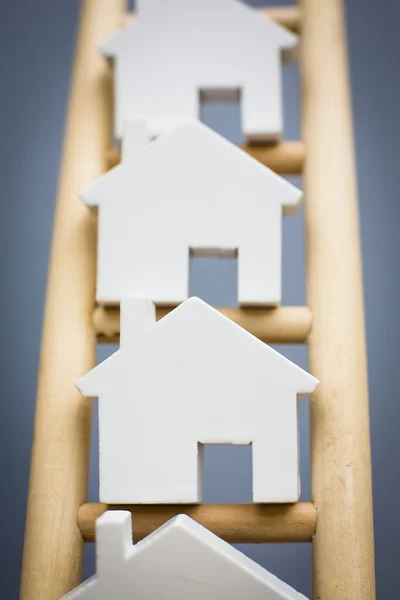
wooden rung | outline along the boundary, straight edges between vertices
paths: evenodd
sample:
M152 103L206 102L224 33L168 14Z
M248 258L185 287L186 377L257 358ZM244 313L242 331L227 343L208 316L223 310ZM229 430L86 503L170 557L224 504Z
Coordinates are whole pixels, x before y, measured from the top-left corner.
M185 513L226 541L232 543L303 542L310 542L315 534L317 521L317 512L312 503L282 504L269 505L251 504L211 504L189 505L109 505L98 503L88 503L81 506L78 513L78 525L85 541L95 541L95 521L107 510L129 510L133 517L133 538L135 542L144 538L177 514Z
M301 174L303 168L305 157L305 149L304 144L300 141L287 141L272 145L247 145L239 146L254 158L277 173L290 175ZM120 161L120 150L112 148L108 152L108 167L111 168L117 165Z
M295 307L263 308L218 308L220 312L264 342L271 343L303 343L307 341L311 328L312 318L311 311L306 307ZM95 308L93 319L99 343L118 343L120 330L120 312L119 307L106 307L100 306ZM175 307L157 307L157 320L161 318Z
M295 32L299 32L301 27L301 10L299 6L294 5L294 6L282 6L264 8L258 9L261 13L277 22L279 24Z
M257 9L262 14L290 30L297 32L300 30L301 22L301 11L299 6L284 6L282 7L278 6L276 7L272 7ZM121 26L125 26L134 18L134 14L130 12L126 12L123 17Z

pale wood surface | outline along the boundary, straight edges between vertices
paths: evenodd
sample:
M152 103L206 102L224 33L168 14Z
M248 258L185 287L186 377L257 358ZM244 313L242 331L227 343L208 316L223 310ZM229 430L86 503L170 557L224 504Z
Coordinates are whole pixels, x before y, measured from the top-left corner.
M289 505L232 504L218 505L207 504L193 505L135 505L113 506L97 503L87 503L80 508L78 516L78 524L86 541L95 541L95 520L108 509L129 510L133 516L133 534L135 543L159 527L172 517L183 513L188 515L223 539L231 543L295 542L310 542L316 530L317 513L312 503L300 503Z
M96 261L95 221L78 197L78 192L106 169L106 152L111 136L111 92L109 68L97 51L97 46L117 29L125 4L122 0L84 0L82 10L75 65L70 97L55 222L46 300L36 412L20 598L24 600L56 600L80 582L83 550L82 537L76 522L78 508L86 499L92 406L84 401L74 386L76 380L94 366L96 349L92 317L94 304Z
M245 152L267 167L280 174L293 175L302 173L305 157L305 145L300 141L286 141L271 145L246 145L240 146ZM111 148L108 152L108 167L111 168L115 166L120 162L121 157L119 149Z
M296 32L301 28L302 16L302 12L300 6L278 6L276 7L272 7L262 8L258 9L261 13L277 22L279 24L287 28Z
M282 307L269 309L253 308L218 308L220 312L251 333L263 341L270 343L301 343L306 342L311 329L312 319L311 311L306 307ZM120 310L116 307L99 307L95 309L93 317L95 328L100 342L107 343L118 343L120 330ZM157 307L157 320L166 315L174 307L166 308Z
M313 328L309 338L310 372L321 381L311 400L312 458L312 496L318 512L318 526L313 546L314 600L374 600L375 594L369 420L362 280L353 140L347 64L343 0L303 0L302 57L303 134L307 152L305 171L305 208L307 263L307 299L313 315Z

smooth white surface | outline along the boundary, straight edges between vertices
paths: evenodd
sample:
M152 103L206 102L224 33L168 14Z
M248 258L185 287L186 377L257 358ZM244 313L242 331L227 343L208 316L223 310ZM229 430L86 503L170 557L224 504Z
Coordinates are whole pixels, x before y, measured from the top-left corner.
M106 56L115 58L115 134L121 138L124 121L133 116L144 115L152 120L152 132L155 136L171 128L185 118L199 118L201 94L216 97L240 93L242 106L242 129L247 138L268 139L279 137L282 131L281 50L292 49L298 41L296 36L237 0L140 0L136 19L101 47Z
M253 502L296 502L299 497L299 474L297 418L297 396L315 391L318 381L313 377L198 298L191 298L156 323L150 324L151 305L147 299L131 297L121 302L121 345L119 350L77 382L77 387L84 396L99 397L100 501L111 504L134 503L195 503L203 501L203 444L253 444ZM140 329L138 315L142 315L144 329Z
M175 517L136 545L132 547L132 530L131 513L124 511L107 511L96 521L97 555L97 574L82 584L71 593L64 596L64 600L262 600L306 600L303 596L240 552L185 515Z
M277 305L281 299L281 242L282 213L289 214L297 209L302 197L301 191L197 120L186 122L171 132L145 144L150 135L143 120L134 120L128 123L123 142L122 163L104 175L80 195L89 206L99 206L97 300L102 303L115 303L129 295L145 295L160 304L178 304L189 296L189 253L216 255L238 253L238 302L249 305Z

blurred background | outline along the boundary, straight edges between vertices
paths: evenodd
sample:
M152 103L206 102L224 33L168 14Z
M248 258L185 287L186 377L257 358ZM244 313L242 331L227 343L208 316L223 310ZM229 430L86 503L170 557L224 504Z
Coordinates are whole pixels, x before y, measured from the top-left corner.
M46 280L63 131L80 1L74 0L60 2L15 0L0 2L1 83L0 106L1 141L0 148L1 190L0 240L1 282L0 307L4 344L1 355L0 479L1 483L0 510L2 525L1 547L2 599L18 599L38 365ZM396 516L400 484L397 477L400 452L398 425L400 381L398 358L400 329L397 311L399 287L398 276L398 172L396 160L400 130L398 114L400 91L398 70L400 5L396 0L352 0L347 3L349 43L358 174L368 349L378 599L394 597L400 586L399 554L400 521ZM251 502L251 448L221 446L206 449L205 485L207 502ZM311 597L311 546L289 545L242 545L239 549L306 595ZM236 260L191 259L191 292L214 305L236 305ZM303 237L303 211L284 220L283 277L283 305L302 305L305 301ZM203 105L202 120L232 141L241 142L239 105ZM298 72L296 64L284 68L285 138L299 139ZM304 501L310 499L308 401L300 401L301 470ZM95 409L89 500L97 500L97 427ZM302 367L307 368L307 349L302 346L282 346L276 348ZM85 578L94 572L94 544L85 545ZM116 347L100 347L98 359L103 361ZM251 0L251 5L289 4ZM290 179L301 186L300 178Z

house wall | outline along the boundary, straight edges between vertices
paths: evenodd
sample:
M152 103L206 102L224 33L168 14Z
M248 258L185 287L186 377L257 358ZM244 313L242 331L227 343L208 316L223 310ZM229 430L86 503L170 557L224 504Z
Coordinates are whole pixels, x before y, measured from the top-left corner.
M3 577L2 597L13 600L18 596L36 383L47 266L70 71L79 0L67 2L8 0L0 4L0 38L3 55L0 64L2 87L0 98L1 132L0 155L2 189L0 196L0 274L1 278L0 313L2 317L0 451L2 536L0 548ZM398 31L400 6L397 0L351 0L348 9L363 252L368 346L374 485L378 600L389 598L400 587L399 554L400 520L395 517L400 486L397 472L400 456L398 429L398 392L400 385L398 363L400 328L397 312L400 285L398 281L398 184L397 151L400 132L398 109L400 102L397 61L400 50ZM249 448L206 448L206 495L208 501L248 501L250 497ZM305 594L310 595L311 567L310 546L245 546L247 553ZM302 213L284 220L283 304L302 304L304 300ZM214 304L232 304L235 297L235 263L195 259L192 264L192 290ZM297 102L297 70L289 66L284 75L286 138L298 137ZM236 108L208 106L203 111L204 120L234 141L240 141ZM309 494L307 402L302 399L300 408L303 498ZM307 359L305 347L284 347L285 354L305 368ZM87 546L85 575L93 571L94 546ZM96 497L96 471L92 469L90 496ZM101 349L100 358L104 358L107 350Z

